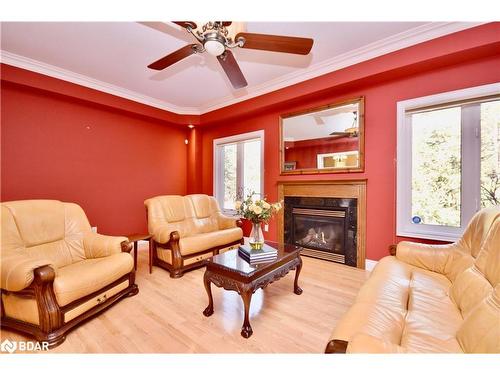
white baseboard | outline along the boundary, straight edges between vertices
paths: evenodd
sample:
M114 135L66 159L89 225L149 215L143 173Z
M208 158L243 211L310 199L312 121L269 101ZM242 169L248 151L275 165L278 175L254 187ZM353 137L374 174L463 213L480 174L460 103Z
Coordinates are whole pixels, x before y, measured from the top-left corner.
M371 272L378 262L378 261L367 259L365 261L365 268L366 270Z

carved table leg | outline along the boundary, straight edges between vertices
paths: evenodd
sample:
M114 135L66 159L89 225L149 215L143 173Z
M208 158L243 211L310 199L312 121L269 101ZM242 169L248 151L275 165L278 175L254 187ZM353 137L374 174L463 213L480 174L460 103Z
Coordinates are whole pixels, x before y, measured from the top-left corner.
M211 289L211 280L210 282L208 271L206 271L204 275L204 285L209 299L209 303L205 310L204 309L203 313L207 317L212 315L214 311L213 306L213 299Z
M299 257L299 262L296 267L296 271L294 283L294 293L298 295L302 294L303 291L302 290L298 285L298 280L299 276L302 266L302 260L300 256Z
M149 246L148 250L149 256L149 272L151 275L152 271L153 255L153 251L155 251L154 243L152 238L150 239L149 240Z
M134 241L133 250L134 248L134 270L137 271L137 256L138 246L138 242L136 241Z
M249 320L249 311L251 300L253 293L251 289L248 289L241 291L240 295L243 301L244 305L244 320L241 332L241 335L245 338L249 338L253 333Z

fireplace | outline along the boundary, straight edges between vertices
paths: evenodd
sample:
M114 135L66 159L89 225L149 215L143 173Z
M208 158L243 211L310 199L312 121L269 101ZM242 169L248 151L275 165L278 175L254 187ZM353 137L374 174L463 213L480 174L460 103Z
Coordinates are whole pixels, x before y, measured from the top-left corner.
M278 181L278 200L284 203L284 209L277 214L278 241L291 243L301 247L303 255L329 260L364 269L365 265L366 231L366 196L367 180L362 178L355 178L347 180L290 180ZM301 241L300 245L295 243Z
M301 255L304 255L336 262L356 267L357 263L357 198L307 197L284 197L284 242L302 247Z

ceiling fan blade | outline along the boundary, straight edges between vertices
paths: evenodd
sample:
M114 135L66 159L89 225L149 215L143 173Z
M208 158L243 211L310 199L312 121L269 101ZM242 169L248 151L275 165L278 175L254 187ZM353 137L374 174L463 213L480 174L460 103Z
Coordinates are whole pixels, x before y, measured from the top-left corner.
M236 61L233 54L230 50L226 50L222 55L217 56L218 60L228 77L234 88L237 89L247 86L247 82Z
M324 125L325 123L323 119L321 118L323 117L317 116L313 116L314 120L317 125Z
M310 51L313 45L313 39L307 38L283 36L251 33L238 33L235 38L236 42L240 38L244 38L245 42L242 48L272 51L304 55L307 55Z
M169 28L172 29L172 27L164 23L160 22L140 21L142 22L136 22L142 25L146 26L152 29L168 34L169 32Z
M196 29L197 27L196 23L191 21L171 21L174 23L182 27L187 28Z
M334 132L330 133L330 136L334 136L341 137L348 136L352 133L346 132Z
M196 44L189 44L170 54L148 65L148 68L156 70L162 70L169 66L174 64L179 61L191 55L196 53Z
M217 22L221 22L222 26L227 27L231 25L233 23L230 21L219 21Z

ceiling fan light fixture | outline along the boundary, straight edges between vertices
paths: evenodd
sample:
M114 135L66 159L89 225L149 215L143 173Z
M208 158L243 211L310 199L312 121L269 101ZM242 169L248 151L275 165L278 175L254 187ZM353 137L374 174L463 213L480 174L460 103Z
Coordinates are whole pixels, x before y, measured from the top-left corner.
M217 40L207 40L204 44L205 49L209 54L214 56L218 56L223 54L225 50L225 48L224 44Z
M205 23L196 23L192 21L173 21L173 23L183 28L195 38L197 43L187 45L169 54L150 64L148 68L155 70L162 70L191 55L206 52L210 55L216 57L234 89L239 89L248 85L246 80L232 52L235 48L242 48L294 54L307 55L310 51L314 41L310 38L295 37L278 35L273 35L245 32L245 24L240 22L224 21L209 21ZM145 26L153 27L151 22L143 22Z

